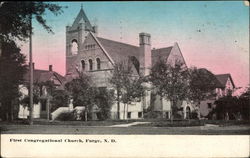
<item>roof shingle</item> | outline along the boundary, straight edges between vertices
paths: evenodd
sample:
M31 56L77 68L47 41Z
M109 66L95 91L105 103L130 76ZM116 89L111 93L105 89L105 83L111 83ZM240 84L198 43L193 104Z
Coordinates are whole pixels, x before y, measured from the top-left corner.
M49 81L54 75L58 80L62 85L65 81L65 78L61 75L56 72L52 71L44 70L34 69L33 74L33 81L39 83ZM29 82L30 81L29 76L29 71L30 73L29 69L24 75L24 80L25 82Z
M109 54L115 62L120 62L124 60L127 60L129 56L130 57L135 56L138 60L139 58L139 47L123 43L107 39L101 38L102 37L97 37L101 44L104 48Z
M233 85L233 87L235 87L234 83L230 74L219 74L215 75L217 79L221 84L223 87L223 89L226 85L228 78L230 79Z
M154 64L159 60L163 58L167 59L168 58L173 47L171 46L169 47L162 48L158 49L153 49L152 52L152 57L151 61L152 59L152 64Z

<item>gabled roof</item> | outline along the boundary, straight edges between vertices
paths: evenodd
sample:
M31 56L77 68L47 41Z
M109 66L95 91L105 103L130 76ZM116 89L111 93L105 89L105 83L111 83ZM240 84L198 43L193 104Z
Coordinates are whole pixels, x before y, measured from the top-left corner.
M138 75L139 73L139 65L137 64L139 57L139 47L128 44L123 43L106 39L100 37L96 37L92 34L100 43L101 47L103 47L105 51L106 51L109 58L115 63L125 62L126 65L130 63L132 63L132 69L133 75Z
M102 38L100 37L96 37L97 39L107 52L110 56L114 62L119 62L132 59L131 58L131 57L135 57L139 62L139 55L140 47L124 43L107 39ZM158 60L163 58L167 59L169 56L173 47L174 46L170 46L170 47L161 48L159 49L155 49L151 50L152 64L156 63L157 61ZM138 73L139 71L139 69L137 65L134 65L133 69L136 69Z
M152 59L152 64L155 64L158 60L163 58L167 59L169 56L173 47L174 46L170 46L170 47L161 48L157 49L153 49L152 52L152 57L151 61Z
M223 88L227 86L226 85L228 78L230 79L233 86L235 89L235 85L230 74L219 74L215 75L215 76L220 83L223 87Z
M55 77L62 85L65 81L65 78L61 75L56 72L52 71L45 70L41 70L35 69L33 75L33 80L35 83L39 83L48 81L53 77ZM29 69L24 75L24 80L25 82L29 82L30 81L29 76Z
M215 85L215 88L223 88L223 86L218 80L214 74L205 68L199 68L196 70L200 73L198 74L202 74L200 77L200 75L197 77L201 78L201 80L193 82L194 85L198 85L203 82L205 81L202 81L202 75L203 75L207 75L203 77L208 77L207 79L211 80L210 81L210 86L214 87Z
M71 29L73 30L77 29L79 23L85 23L86 29L86 30L90 31L94 31L92 26L83 9L81 7L81 9L72 25Z
M102 37L97 37L101 44L109 54L114 61L115 62L119 62L125 60L129 59L127 58L130 57L135 56L138 60L139 58L139 47L128 44L123 43L107 39L101 38Z

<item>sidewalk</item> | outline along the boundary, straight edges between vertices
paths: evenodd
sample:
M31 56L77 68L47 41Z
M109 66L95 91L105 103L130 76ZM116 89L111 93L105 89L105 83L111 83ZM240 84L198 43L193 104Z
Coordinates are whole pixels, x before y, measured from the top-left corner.
M151 122L131 122L133 123L125 124L121 124L109 126L110 127L128 127L140 124L148 124Z

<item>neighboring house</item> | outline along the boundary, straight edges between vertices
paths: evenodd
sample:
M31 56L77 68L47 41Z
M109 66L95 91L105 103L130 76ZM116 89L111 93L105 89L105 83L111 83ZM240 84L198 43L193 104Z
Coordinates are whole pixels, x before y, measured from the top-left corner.
M200 102L200 113L203 117L207 116L212 109L215 108L216 104L215 106L214 101L231 93L232 94L236 88L232 78L230 74L219 74L215 75L215 76L217 80L216 90L215 88L214 92L215 96L210 99L205 100Z
M34 69L33 73L34 89L36 89L37 92L35 93L39 93L39 100L38 104L34 104L34 108L33 115L34 118L47 118L49 111L48 105L50 105L47 103L48 95L47 89L46 87L41 85L41 83L44 83L48 81L52 81L53 82L55 87L59 89L63 88L63 85L65 81L65 79L63 76L52 70L52 65L49 65L49 70L42 70ZM30 71L28 70L26 74L24 76L24 84L19 86L19 89L22 95L20 98L21 101L24 97L28 96L28 93L29 89L28 89L30 78L29 80L29 75ZM27 118L29 115L29 111L27 106L20 104L19 109L18 117L21 118ZM34 63L33 66L34 68Z
M139 33L139 46L136 46L124 43L103 38L98 36L97 26L92 26L82 8L81 9L75 20L71 26L66 26L66 76L67 82L78 76L77 71L84 72L91 76L96 87L113 88L109 81L112 74L111 72L114 68L114 64L127 60L131 61L134 76L145 76L149 75L151 67L160 59L165 59L168 64L173 63L176 59L184 64L185 62L180 49L177 43L170 47L155 49L151 49L151 36L147 33ZM124 108L124 104L120 104L120 118L123 119L125 114L125 119L137 119L143 117L143 109L149 107L152 102L151 99L152 96L150 87L146 92L146 96L139 102L132 103L126 108ZM165 117L169 117L170 107L170 102L165 100L160 100L158 98L153 102L156 111L160 111L164 113ZM117 103L113 104L111 111L112 118L116 118L117 110ZM184 110L184 116L186 109L190 111L191 106L187 102L179 104ZM124 109L129 109L124 111Z
M217 74L219 75L215 75L215 76L221 85L216 88L217 99L224 96L228 95L230 93L232 94L235 88L236 88L232 78L230 74Z

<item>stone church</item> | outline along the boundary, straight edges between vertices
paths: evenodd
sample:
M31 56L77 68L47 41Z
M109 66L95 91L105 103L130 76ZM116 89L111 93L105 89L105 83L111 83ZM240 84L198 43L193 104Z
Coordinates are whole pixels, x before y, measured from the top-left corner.
M130 59L134 62L131 62L137 75L147 76L150 72L150 68L160 59L164 59L168 63L172 63L177 59L185 65L185 62L180 49L177 43L172 46L156 49L152 49L151 42L151 35L147 33L139 33L139 46L132 45L115 41L98 36L98 26L92 26L82 7L76 18L71 26L66 26L66 79L69 81L77 76L77 71L82 71L91 76L96 87L112 88L112 85L109 84L109 80L114 64ZM143 117L143 110L152 104L151 98L151 91L149 88L141 102L136 102L129 105L126 109L122 103L120 106L120 119L137 119ZM155 110L163 113L164 117L170 118L170 102L166 100L159 100L159 97L153 104L155 104ZM183 102L180 106L182 107L184 116L185 119L186 110L192 109L192 106L187 102ZM116 118L117 110L117 104L115 103L111 110L112 118Z

